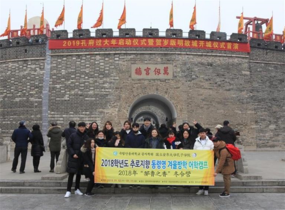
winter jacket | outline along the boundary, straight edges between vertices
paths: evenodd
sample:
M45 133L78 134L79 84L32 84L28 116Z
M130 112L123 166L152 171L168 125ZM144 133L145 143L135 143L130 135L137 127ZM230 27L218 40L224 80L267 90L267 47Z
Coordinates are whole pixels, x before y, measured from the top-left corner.
M94 161L93 159L92 161L92 153L91 149L89 149L85 148L84 144L81 148L81 150L83 161L83 165L85 173L86 176L90 178L92 177L94 171L95 165L96 149L95 147ZM88 165L88 167L85 166Z
M160 127L159 130L159 134L160 134L162 138L166 138L168 135L169 129L165 127Z
M14 130L14 131L11 138L15 142L16 146L14 147L23 147L27 148L28 146L29 139L33 138L32 137L32 135L30 131L24 126L19 126L19 128Z
M215 157L217 157L218 161L218 163L215 172L218 173L226 174L230 174L234 173L235 169L234 165L234 161L231 157L231 155L225 147L226 147L226 143L222 141L221 141L220 145L216 148L214 148Z
M203 128L199 123L196 123L195 126L197 128L195 128L192 126L191 125L189 130L190 136L190 140L191 142L195 142L196 138L198 137L199 131L199 130ZM184 129L183 129L180 131L179 132L177 136L179 139L183 139L183 133Z
M50 128L47 134L47 135L50 139L49 143L49 147L51 152L59 152L61 149L61 144L62 132L61 128L57 126L54 126Z
M227 144L233 144L234 146L234 142L236 141L236 136L234 131L231 127L227 126L225 126L218 130L218 131L216 135L216 137L220 138L222 140Z
M144 148L145 146L145 138L139 130L137 134L133 133L135 132L130 132L129 135L127 135L125 143L125 147L128 148Z
M108 147L108 141L105 139L95 139L95 144L99 146L100 147Z
M117 138L115 135L108 143L108 146L111 147L116 147L115 145ZM122 139L120 139L120 141L117 147L123 147L124 147L125 143L124 145L124 140Z
M104 130L104 134L106 138L107 141L111 140L114 135L114 130L112 127L111 130L106 130L108 129Z
M126 137L131 131L132 130L125 131L127 130L121 129L120 134L121 138L125 141L126 141Z
M194 150L212 150L214 149L214 145L212 141L207 137L209 136L206 136L206 143L204 146L201 142L200 137L196 138L196 141L194 145Z
M141 126L139 130L141 133L145 138L145 139L151 137L151 133L153 129L154 128L152 124L151 123L147 131L144 129L144 125Z
M192 142L190 137L189 137L186 139L183 138L181 141L181 144L178 145L178 149L182 149L180 148L187 149L193 149L195 142L196 141Z
M76 128L72 127L68 127L70 128L66 128L62 133L62 138L63 136L66 140L66 146L67 144L67 143L71 135L72 134L76 132Z
M164 149L164 140L158 137L159 138L154 138L152 137L145 140L145 148L153 148L153 147L152 145L155 139L157 140L157 143L155 149Z
M36 157L38 157L43 156L44 146L43 138L42 134L40 130L33 130L32 133L32 139L31 137L30 142L32 145L31 152L31 156Z
M69 155L68 160L67 172L70 173L81 173L82 167L82 154L80 150L85 141L89 138L87 134L85 133L86 132L82 133L78 130L70 136L67 146ZM77 158L72 157L76 154L79 157Z
M171 143L167 140L168 138L169 137L165 138L164 142L166 149L178 149L178 147L181 143L182 142L178 139L180 138L175 137L175 141L174 139Z

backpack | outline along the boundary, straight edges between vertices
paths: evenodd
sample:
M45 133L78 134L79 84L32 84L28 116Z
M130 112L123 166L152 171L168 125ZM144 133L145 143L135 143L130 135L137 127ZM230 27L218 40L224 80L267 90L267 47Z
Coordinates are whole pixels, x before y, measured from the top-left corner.
M241 159L241 153L239 149L233 145L231 144L226 144L226 147L220 149L219 152L219 154L221 150L225 148L226 148L231 155L231 158L236 161L240 159Z

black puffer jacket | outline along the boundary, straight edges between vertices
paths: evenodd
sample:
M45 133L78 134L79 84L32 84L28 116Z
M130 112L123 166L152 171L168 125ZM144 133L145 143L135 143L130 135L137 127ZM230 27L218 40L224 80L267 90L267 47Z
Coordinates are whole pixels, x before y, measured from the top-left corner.
M36 157L44 156L43 155L44 144L43 141L43 137L38 125L34 125L33 128L32 135L32 139L31 137L30 142L32 145L31 152L31 156Z
M106 130L108 129L104 130L104 134L106 138L107 141L111 140L114 135L114 130L112 127L110 130Z
M68 149L69 156L68 161L67 172L70 173L81 173L82 167L82 154L80 150L85 141L89 138L87 134L85 133L86 132L82 133L78 130L70 136L69 140L67 145ZM77 158L72 157L76 154L79 157Z
M219 129L217 133L216 132L216 137L220 138L222 140L227 144L233 144L233 146L236 140L236 136L234 131L231 127L227 126L222 127L224 128Z

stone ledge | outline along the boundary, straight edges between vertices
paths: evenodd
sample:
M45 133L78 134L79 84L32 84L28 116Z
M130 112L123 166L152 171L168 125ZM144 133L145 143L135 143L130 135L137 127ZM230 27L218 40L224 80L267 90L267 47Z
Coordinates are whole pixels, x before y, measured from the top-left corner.
M66 173L62 174L58 174L52 173L54 174L48 174L41 177L41 180L48 180L52 181L59 180L63 180L67 178L68 176L68 174Z

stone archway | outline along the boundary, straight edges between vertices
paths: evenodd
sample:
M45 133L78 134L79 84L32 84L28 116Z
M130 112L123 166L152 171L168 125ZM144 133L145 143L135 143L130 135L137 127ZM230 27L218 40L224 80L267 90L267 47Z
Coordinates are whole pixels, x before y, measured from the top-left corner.
M148 116L149 117L153 120L157 122L157 124L161 124L164 123L168 125L168 126L172 125L173 121L175 121L177 117L177 113L176 110L171 102L167 99L160 95L154 94L148 94L150 95L145 95L141 97L134 101L129 110L128 117L129 119L133 119L133 122L138 119L138 115L140 117L144 117Z

